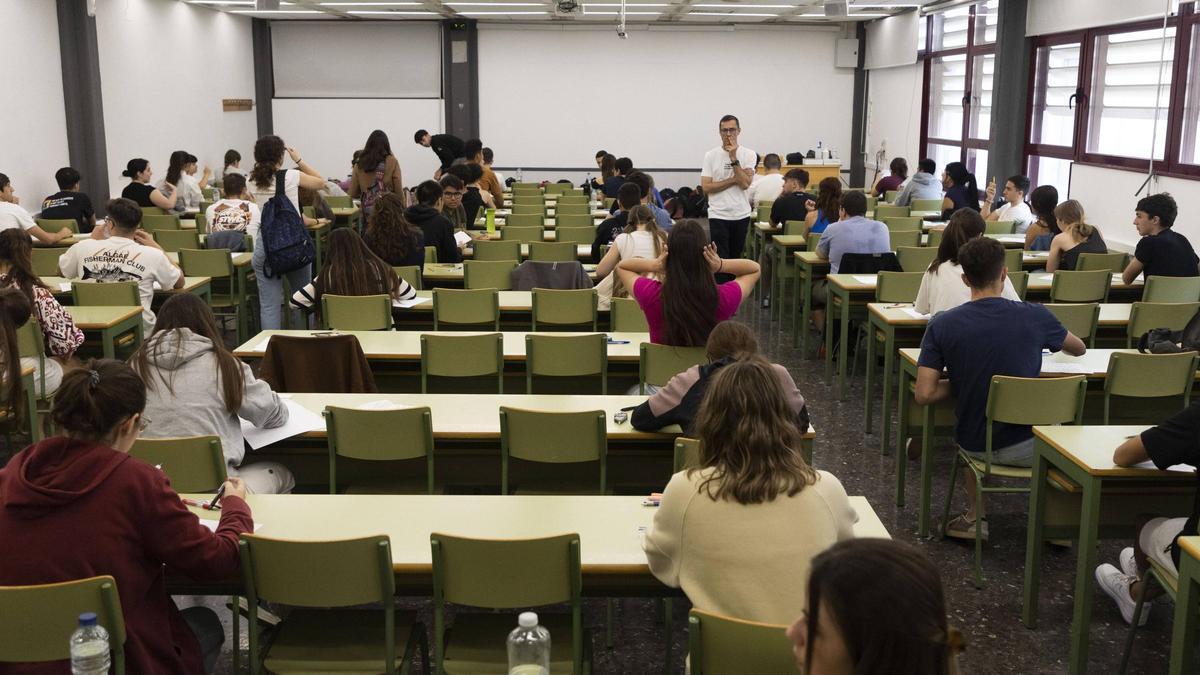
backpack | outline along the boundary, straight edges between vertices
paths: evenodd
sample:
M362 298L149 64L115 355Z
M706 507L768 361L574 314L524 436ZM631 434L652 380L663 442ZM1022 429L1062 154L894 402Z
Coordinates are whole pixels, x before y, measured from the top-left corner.
M262 210L259 237L265 253L264 272L268 278L278 278L287 273L312 264L315 258L314 245L301 216L286 195L285 181L286 171L276 173L276 194L269 199Z
M378 198L385 192L385 169L386 163L381 163L376 167L375 174L375 182L368 190L362 193L361 198L361 207L364 215L369 215L373 212L373 207Z
M1173 331L1168 328L1156 328L1152 329L1140 337L1138 343L1138 351L1142 353L1153 353L1157 354L1178 353L1188 351L1200 351L1200 311L1189 320L1183 331Z

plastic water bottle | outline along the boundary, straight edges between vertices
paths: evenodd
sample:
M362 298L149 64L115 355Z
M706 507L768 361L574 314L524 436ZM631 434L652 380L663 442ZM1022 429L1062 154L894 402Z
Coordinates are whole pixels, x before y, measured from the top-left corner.
M485 214L486 230L489 235L494 235L496 230L495 219L495 209L490 207L486 209Z
M107 631L98 624L96 614L91 612L80 614L78 627L71 636L70 641L71 671L73 675L108 675L111 663L109 637Z
M516 172L516 179L517 183L521 183L523 178L523 173L521 168L518 168Z
M551 639L549 631L538 624L537 614L533 612L524 612L519 615L518 627L511 632L507 639L507 647L509 667L509 675L549 675Z

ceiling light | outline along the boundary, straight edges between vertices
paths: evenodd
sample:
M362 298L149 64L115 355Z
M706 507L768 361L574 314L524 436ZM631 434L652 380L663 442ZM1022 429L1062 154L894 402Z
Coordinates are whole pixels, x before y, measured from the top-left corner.
M684 16L711 16L731 18L742 17L778 17L779 13L753 13L731 12L690 12Z
M639 11L627 11L623 14L627 16L657 16L662 14L662 12L654 11L649 11L645 12ZM584 15L618 15L621 13L617 11L600 11L588 10L585 6Z
M254 6L255 4L254 0L187 0L188 4L198 4L220 6Z
M401 11L379 10L355 10L346 12L351 15L396 15L431 16L441 16L434 12L426 10L416 11Z
M700 8L733 9L751 8L754 9L793 9L797 7L796 5L764 4L743 4L731 5L726 3L724 4L696 4L691 6Z
M640 8L647 7L671 7L671 3L630 3L625 6L628 7L636 7ZM617 8L621 7L621 3L584 3L584 8L586 9L592 7L608 7Z
M281 9L279 10L235 10L230 13L237 14L326 14L318 10L285 10Z
M351 6L423 6L422 2L321 2L319 6L328 7Z
M549 12L543 11L471 11L459 13L465 16L505 15L545 15Z
M500 6L507 7L543 7L546 3L538 2L445 2L444 4L450 6L465 6L496 7Z

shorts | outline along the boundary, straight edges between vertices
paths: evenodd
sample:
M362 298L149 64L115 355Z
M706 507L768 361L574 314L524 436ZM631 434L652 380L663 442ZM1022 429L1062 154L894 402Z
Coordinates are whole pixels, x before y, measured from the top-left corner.
M826 306L827 300L827 279L820 279L815 281L812 286L812 303L813 307L822 308Z
M1177 567L1172 557L1171 548L1175 540L1183 531L1187 518L1171 518L1159 517L1149 520L1139 533L1138 546L1146 555L1174 574L1178 575Z
M993 450L991 461L995 464L1020 467L1033 467L1033 437L1028 439L997 450ZM964 450L968 456L983 462L987 456L985 452L973 452Z

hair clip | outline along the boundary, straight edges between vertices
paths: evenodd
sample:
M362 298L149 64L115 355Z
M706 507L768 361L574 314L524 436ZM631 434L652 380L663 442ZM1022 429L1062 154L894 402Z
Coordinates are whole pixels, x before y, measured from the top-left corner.
M89 385L91 389L95 389L99 384L101 380L100 375L98 371L93 369L89 369Z

